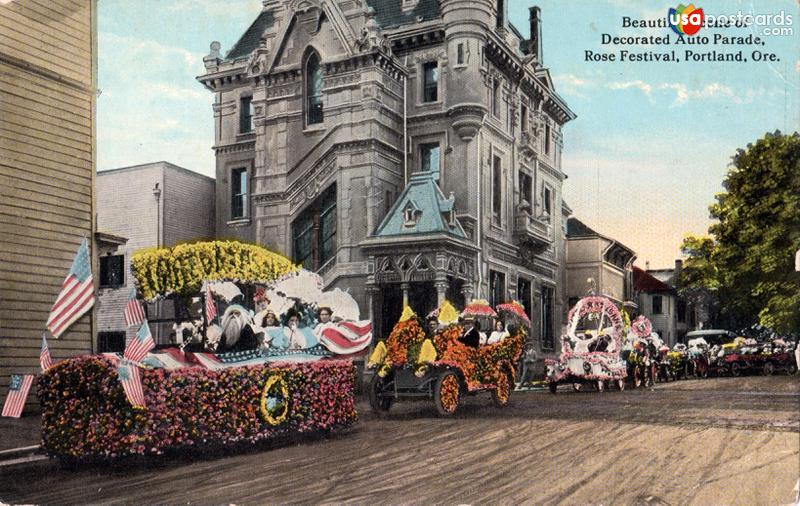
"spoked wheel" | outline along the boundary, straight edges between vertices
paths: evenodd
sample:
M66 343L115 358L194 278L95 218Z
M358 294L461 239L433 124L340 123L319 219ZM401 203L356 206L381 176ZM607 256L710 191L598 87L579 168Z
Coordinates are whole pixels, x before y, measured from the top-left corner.
M383 395L383 391L385 384L385 379L375 374L370 382L369 391L369 400L372 411L378 414L384 414L389 411L394 399L391 397Z
M460 383L458 378L454 372L450 371L446 371L439 377L434 388L434 401L437 411L440 416L452 416L455 412L458 406L460 399Z
M734 362L731 366L731 372L732 376L737 377L741 376L742 372L741 367L738 363Z
M492 391L492 397L494 404L498 407L505 407L509 403L513 382L513 380L510 373L501 373L498 379L497 388Z
M773 363L771 362L765 362L764 366L762 371L765 376L769 376L773 374L774 374L775 368Z
M625 379L618 379L617 381L617 385L620 391L624 391L626 386L626 384Z
M786 368L787 374L792 375L796 373L798 369L796 363L794 362L790 362Z
M557 386L558 386L556 382L549 382L548 386L551 394L556 394L557 390Z
M597 380L596 385L597 391L602 393L605 389L605 384L604 380Z

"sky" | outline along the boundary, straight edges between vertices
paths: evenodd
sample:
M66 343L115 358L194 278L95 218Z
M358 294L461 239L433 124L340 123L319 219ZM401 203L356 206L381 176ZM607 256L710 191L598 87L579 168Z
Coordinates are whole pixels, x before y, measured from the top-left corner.
M563 171L569 176L563 186L564 197L576 217L604 235L610 236L635 250L639 267L669 268L680 255L679 245L686 234L705 234L710 223L708 212L736 150L772 131L794 132L800 129L800 0L720 1L697 2L706 15L766 14L792 16L792 35L762 35L764 45L643 46L601 45L601 35L619 36L674 35L670 28L623 28L622 19L662 19L673 4L660 2L564 0L537 0L542 12L543 62L550 72L557 92L578 116L564 127ZM97 124L98 170L164 160L210 176L214 175L212 95L194 79L204 71L202 60L213 40L221 41L223 52L229 50L260 12L261 0L139 0L100 0L99 5L98 113ZM634 52L676 50L682 60L685 50L743 52L748 62L587 62L585 51L619 53L622 49ZM534 1L510 0L509 19L525 37L529 34L528 9ZM695 36L763 34L763 27L729 28L703 28ZM777 61L752 61L752 50L774 54Z

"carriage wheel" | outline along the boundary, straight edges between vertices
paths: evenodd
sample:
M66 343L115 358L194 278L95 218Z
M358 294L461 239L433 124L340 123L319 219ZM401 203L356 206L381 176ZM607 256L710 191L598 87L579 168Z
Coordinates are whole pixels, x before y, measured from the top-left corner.
M741 376L742 372L741 367L738 363L735 362L731 364L731 372L732 376L737 377Z
M372 411L378 414L384 414L388 412L393 402L393 398L382 395L385 383L384 379L375 374L370 382L369 391L369 400Z
M452 416L455 412L458 406L460 399L460 383L458 378L454 372L450 371L445 371L438 379L434 388L434 401L437 411L440 416Z
M618 379L617 381L617 385L620 391L624 391L626 386L624 377L623 379Z
M634 372L634 376L633 385L634 388L638 388L642 386L642 375L641 371L639 367L637 367Z
M792 375L796 373L798 369L796 364L794 361L790 361L786 368L787 374Z
M556 382L549 382L549 385L548 385L550 393L552 394L556 394L557 390L557 386L558 386Z
M605 389L605 384L604 380L597 380L596 385L597 391L602 393Z
M509 403L511 392L511 385L513 384L513 380L511 374L507 372L501 372L500 376L499 376L496 389L492 391L492 397L494 404L498 407L505 407Z
M772 362L766 361L763 367L763 371L762 371L765 376L769 376L773 374L775 369L774 365Z

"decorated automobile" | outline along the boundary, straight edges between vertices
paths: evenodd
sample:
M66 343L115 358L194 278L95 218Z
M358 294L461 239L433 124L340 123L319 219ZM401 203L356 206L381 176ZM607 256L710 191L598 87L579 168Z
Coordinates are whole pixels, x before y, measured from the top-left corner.
M359 320L358 306L348 294L338 291L323 291L321 278L298 268L285 258L260 247L233 242L191 243L134 254L132 265L139 293L147 300L172 299L176 304L176 345L156 348L145 313L136 299L129 301L125 319L136 316L139 329L122 354L110 353L73 358L53 364L39 379L38 392L42 410L42 447L49 455L68 460L108 459L133 454L157 454L186 447L258 442L283 435L334 430L356 422L355 399L356 368L348 358L365 351L371 340L371 323ZM245 294L252 294L253 309L246 306Z
M580 299L569 312L567 330L561 338L562 352L558 361L552 360L545 361L547 369L547 381L551 393L556 393L558 384L571 384L575 390L580 390L583 385L591 385L601 392L611 383L623 391L627 374L627 364L621 357L621 339L624 327L621 314L612 301L605 297L591 296Z
M428 318L426 329L407 305L400 319L386 340L377 344L367 363L367 367L375 371L368 390L371 408L378 413L387 413L394 402L409 399L431 399L441 417L454 414L465 395L489 392L498 408L507 405L516 380L515 372L525 339L525 332L522 326L511 328L509 333L498 331L487 338L487 344L481 344L480 330L476 326L473 314L468 313L458 322L458 312L446 301L435 318ZM475 302L469 306L474 308L482 303Z

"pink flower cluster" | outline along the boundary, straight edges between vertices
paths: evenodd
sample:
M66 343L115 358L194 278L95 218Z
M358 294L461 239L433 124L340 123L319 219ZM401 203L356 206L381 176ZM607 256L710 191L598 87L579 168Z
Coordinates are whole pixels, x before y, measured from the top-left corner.
M103 356L86 356L60 362L38 378L38 394L42 408L42 446L50 456L65 458L110 458L131 454L159 454L167 449L201 445L215 445L242 442L255 442L286 434L329 430L352 425L357 419L354 396L355 368L350 361L323 361L299 364L273 364L233 368L216 371L196 367L171 370L142 370L142 381L147 409L135 409L128 403L113 364ZM289 390L289 417L278 426L272 426L261 416L260 405L262 391L268 378L276 374L282 377Z

